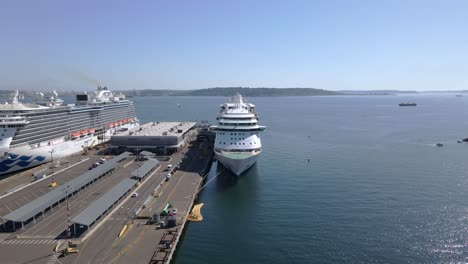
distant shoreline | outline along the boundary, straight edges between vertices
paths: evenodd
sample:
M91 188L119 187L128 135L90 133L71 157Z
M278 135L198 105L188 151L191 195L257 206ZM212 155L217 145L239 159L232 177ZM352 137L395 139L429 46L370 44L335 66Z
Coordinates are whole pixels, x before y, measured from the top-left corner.
M217 88L212 88L189 90L177 90L161 89L157 90L149 89L117 90L114 92L121 92L129 97L138 96L214 96L229 97L237 93L239 93L246 97L277 97L300 96L366 96L399 95L425 94L430 93L446 93L463 94L468 93L468 90L450 91L411 91L389 90L343 90L335 91L313 88L267 88L261 87L257 88L243 87L215 87ZM58 90L59 95L75 95L81 92L75 89L70 91L62 91ZM0 90L0 97L11 96L14 92L14 90ZM19 91L26 96L34 96L36 91L27 90L25 91ZM48 93L46 90L42 92Z
M231 96L237 93L239 93L247 97L269 97L292 96L312 96L335 95L343 95L343 93L313 88L254 88L234 87L211 88L194 90L125 90L121 92L128 96Z

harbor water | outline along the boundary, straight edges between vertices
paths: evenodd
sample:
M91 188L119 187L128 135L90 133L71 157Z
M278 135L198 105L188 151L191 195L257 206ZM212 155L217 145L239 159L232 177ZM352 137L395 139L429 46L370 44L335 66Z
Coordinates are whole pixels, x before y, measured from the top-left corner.
M268 127L261 136L263 151L257 163L243 175L236 177L219 166L212 166L211 181L201 193L199 200L205 204L202 210L204 221L188 224L173 263L367 263L466 263L468 258L468 144L456 141L468 137L468 97L457 97L453 94L426 94L422 95L376 96L274 97L246 98L255 105L260 115L259 123ZM186 121L215 121L219 105L227 101L225 97L133 97L140 122L177 120ZM417 107L398 107L400 102L417 102ZM444 147L436 147L435 143L443 143Z

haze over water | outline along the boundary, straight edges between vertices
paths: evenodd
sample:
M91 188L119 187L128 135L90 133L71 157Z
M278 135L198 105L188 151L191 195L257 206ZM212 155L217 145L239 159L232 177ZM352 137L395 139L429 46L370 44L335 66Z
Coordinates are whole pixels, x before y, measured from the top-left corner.
M375 96L355 96L246 98L255 105L260 115L260 123L268 127L262 136L263 152L256 165L239 178L214 165L209 180L213 179L202 192L198 201L206 204L202 209L204 221L189 224L178 247L175 263L431 263L465 263L468 259L468 143L458 144L457 140L468 137L468 97L457 98L452 94L431 95ZM134 97L136 109L141 122L172 120L188 121L207 120L214 122L219 106L228 98L213 97ZM418 107L398 107L399 102L417 102ZM434 147L440 141L445 147ZM216 170L222 173L215 179Z

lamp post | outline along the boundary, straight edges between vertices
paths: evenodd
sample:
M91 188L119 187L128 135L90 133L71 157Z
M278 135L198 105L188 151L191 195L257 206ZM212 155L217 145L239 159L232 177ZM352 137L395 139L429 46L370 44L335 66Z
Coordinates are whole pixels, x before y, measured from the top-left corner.
M53 166L54 168L53 163L53 153L56 151L53 149L52 148L49 152L51 156L51 163L52 173L53 171Z
M70 226L71 228L70 219L70 212L68 198L68 192L70 187L68 184L65 190L66 194L66 199L67 215L67 239L70 239L71 237L71 233Z
M136 148L136 158L138 162L140 159L139 154L140 148Z

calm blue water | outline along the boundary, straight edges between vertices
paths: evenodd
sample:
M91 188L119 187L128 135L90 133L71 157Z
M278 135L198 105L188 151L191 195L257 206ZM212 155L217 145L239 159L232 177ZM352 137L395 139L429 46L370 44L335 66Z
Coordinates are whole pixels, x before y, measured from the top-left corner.
M268 127L262 138L264 150L256 165L244 175L237 178L226 172L217 177L203 191L199 201L206 203L202 210L204 221L189 224L176 255L175 263L425 263L468 263L468 143L457 144L457 140L468 136L468 97L458 98L453 95L413 95L409 96L360 96L247 98L255 104L260 115L260 122ZM144 122L158 120L214 120L219 106L227 98L215 97L135 97L138 116ZM398 107L398 102L418 102L418 107ZM440 141L446 146L439 148L433 145Z

